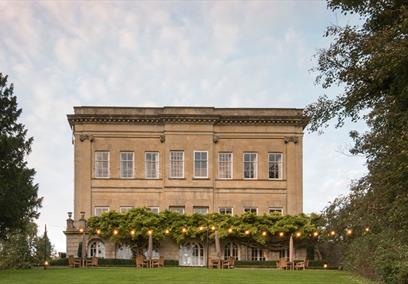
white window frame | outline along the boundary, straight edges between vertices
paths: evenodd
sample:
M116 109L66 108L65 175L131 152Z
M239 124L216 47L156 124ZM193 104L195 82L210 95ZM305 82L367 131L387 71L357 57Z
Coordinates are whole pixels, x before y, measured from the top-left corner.
M119 212L123 214L128 213L126 212L134 208L133 206L120 206L119 211Z
M184 177L184 161L185 163L184 155L184 151L182 150L170 150L169 157L169 177L175 179L183 179ZM182 159L181 163L182 167L182 176L172 176L172 161L171 157L172 153L174 153L177 152L182 153Z
M119 172L121 180L122 179L132 179L134 176L134 152L130 151L121 151L120 154L120 164L119 162L120 167ZM130 176L123 176L122 173L122 162L127 162L130 160L122 160L122 154L131 154L132 158L132 167L131 165L132 173L131 171L132 175Z
M209 206L193 206L193 214L197 214L208 215L209 211ZM199 209L197 208L204 209L204 208L207 209L206 213L204 213L194 212L195 209Z
M150 211L154 212L152 213L159 214L160 212L160 207L156 206L151 206L147 208L151 210Z
M258 215L258 208L256 207L244 207L243 210L244 213L249 212L251 211L245 211L248 210L255 209L255 214Z
M94 216L100 216L102 213L109 212L110 210L109 206L95 206L94 209ZM99 215L97 214L97 210L101 210L102 211Z
M233 207L219 207L218 209L218 213L220 214L233 216L234 213L232 212L234 212ZM221 213L221 209L231 209L231 214L225 213Z
M145 179L159 179L160 177L160 152L156 151L146 151L145 154ZM156 164L157 169L156 172L156 176L154 177L148 177L147 173L148 171L147 162L147 154L157 154L157 161L155 162ZM151 161L150 163L152 163Z
M176 212L183 214L185 214L185 206L169 206L169 211ZM175 209L176 208L181 208L182 210L182 212L176 211L171 209Z
M269 152L268 155L268 179L271 180L282 180L283 178L283 159L284 157L282 152ZM279 164L278 165L278 173L279 177L277 178L271 178L270 175L269 171L270 163L270 157L271 155L275 155L278 154L281 156L281 160Z
M284 214L284 212L283 207L270 207L268 208L268 212L269 214L273 213L270 211L280 211L283 216Z
M253 261L266 261L266 254L264 250L264 249L257 247L249 247L250 253L250 260ZM254 251L256 251L256 257L254 257Z
M202 151L196 150L198 151L193 151L193 175L195 179L206 179L208 178L209 166L209 158L208 151ZM206 161L206 175L204 176L196 176L196 168L195 161L196 163L195 154L198 153L206 153L207 158Z
M95 178L102 179L106 179L110 178L110 151L103 150L99 150L94 152L94 164ZM96 157L98 153L107 153L108 157L107 162L107 176L98 176L97 163L98 162L103 162L101 161L97 161L97 157Z
M233 152L229 152L225 151L226 152L218 152L217 170L218 176L217 174L218 179L225 179L230 180L228 179L233 179ZM231 158L230 165L231 169L230 170L231 176L229 178L221 177L220 174L220 165L221 161L220 160L220 155L222 154L230 154Z
M243 179L250 180L256 180L258 177L258 153L256 152L244 152L242 158L243 156ZM246 178L245 175L245 155L248 154L255 154L255 162L254 173L254 177L252 178Z

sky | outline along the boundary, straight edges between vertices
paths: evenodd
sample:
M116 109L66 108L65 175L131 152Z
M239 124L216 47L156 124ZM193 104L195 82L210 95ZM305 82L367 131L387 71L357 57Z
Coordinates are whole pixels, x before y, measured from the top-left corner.
M88 105L137 106L186 106L303 108L325 93L331 98L341 92L340 88L325 90L313 82L317 74L309 70L317 64L314 56L319 49L327 47L331 40L323 37L326 27L334 24L343 25L353 23L356 19L327 10L325 1L230 1L196 2L154 1L146 2L72 1L0 2L0 72L7 75L14 86L19 105L24 110L20 120L26 125L29 135L34 137L32 152L28 158L29 165L37 170L35 180L39 185L39 195L45 197L38 222L41 233L46 223L49 236L57 251L65 251L65 237L63 233L68 212L73 210L73 150L71 131L65 115L73 112L73 106ZM348 124L341 129L328 128L322 135L305 130L304 143L304 212L319 212L337 196L348 192L350 182L366 173L365 159L348 155L346 150L353 144L347 133L352 129L364 130L363 124Z

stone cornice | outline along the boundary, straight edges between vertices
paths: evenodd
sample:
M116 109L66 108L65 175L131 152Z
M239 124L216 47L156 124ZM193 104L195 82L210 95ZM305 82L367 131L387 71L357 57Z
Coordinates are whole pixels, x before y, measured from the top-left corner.
M307 124L307 119L302 115L302 110L298 109L229 109L224 115L220 109L215 109L217 114L211 114L207 111L202 113L198 112L184 114L182 110L179 115L174 113L170 114L156 111L155 113L142 115L138 113L128 113L124 110L124 114L119 114L115 110L115 114L111 113L98 113L99 108L95 108L95 112L84 113L84 110L77 113L67 115L71 127L76 124L87 124L91 123L102 124L156 124L160 125L169 124L202 124L225 125L254 125L264 124L293 125L303 127ZM245 116L240 114L245 112ZM92 109L88 107L87 109ZM194 108L189 108L195 110Z

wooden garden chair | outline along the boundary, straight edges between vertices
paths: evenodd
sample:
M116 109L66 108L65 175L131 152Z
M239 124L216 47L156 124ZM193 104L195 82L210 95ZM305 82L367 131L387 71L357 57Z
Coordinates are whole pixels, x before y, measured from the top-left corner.
M86 261L86 265L88 266L97 267L98 265L98 258L96 256L92 256L92 258Z
M208 260L209 262L209 268L220 268L220 260L218 259L209 258Z
M295 263L295 269L300 269L298 270L302 269L302 270L306 269L308 264L308 260L306 258L302 260Z
M164 267L164 256L160 256L159 259L153 259L152 262L152 267Z
M70 267L75 268L75 267L79 267L81 266L81 262L80 260L76 260L73 255L69 255L68 258L68 262Z
M136 268L139 268L148 267L143 255L140 255L136 256Z

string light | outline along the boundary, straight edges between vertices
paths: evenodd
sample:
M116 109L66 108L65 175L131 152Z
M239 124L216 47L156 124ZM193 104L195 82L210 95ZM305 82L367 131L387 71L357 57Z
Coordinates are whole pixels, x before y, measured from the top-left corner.
M228 233L232 233L234 231L232 230L234 229L230 228L228 229Z
M300 237L301 236L301 232L296 232L296 237Z
M317 237L319 234L316 230L313 234L314 237Z
M284 232L279 232L279 236L282 237L284 236Z
M215 230L215 226L212 226L211 229L212 230L214 231Z
M147 234L148 232L148 235L152 235L153 233L153 231L152 230L148 230Z
M130 234L133 236L134 234L135 236L135 230L131 230Z
M114 235L117 235L118 234L118 230L115 229L113 232Z
M336 232L334 230L330 232L330 234L331 236L335 236L336 234Z
M167 229L165 230L165 234L169 234L170 231Z
M80 233L83 233L85 231L83 230L85 229L81 228L79 229Z
M325 269L327 269L328 265L326 264L324 264L323 267Z
M100 235L101 231L100 229L97 229L96 232L97 235Z
M352 235L352 229L347 229L346 232L347 235Z
M368 228L367 226L365 229L366 232L369 232L370 230L369 226Z
M264 231L262 232L262 236L266 236L268 234L266 233L268 232Z
M250 233L249 229L248 231L247 229L245 232L246 235L249 235Z
M187 232L187 229L186 228L182 228L182 232L185 233Z
M204 230L204 228L205 227L201 226L199 228L200 231Z

